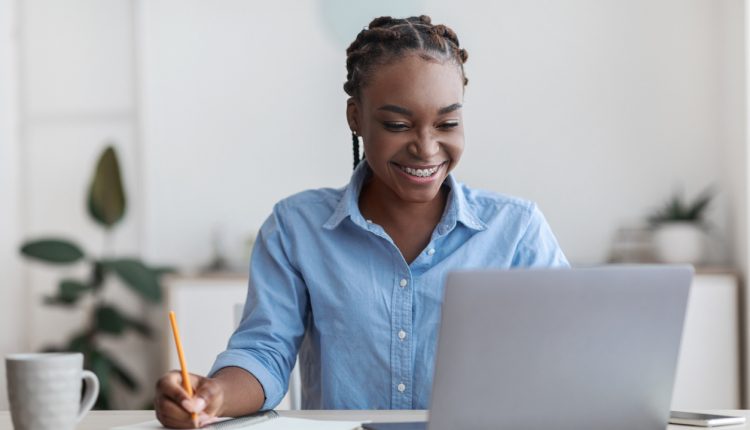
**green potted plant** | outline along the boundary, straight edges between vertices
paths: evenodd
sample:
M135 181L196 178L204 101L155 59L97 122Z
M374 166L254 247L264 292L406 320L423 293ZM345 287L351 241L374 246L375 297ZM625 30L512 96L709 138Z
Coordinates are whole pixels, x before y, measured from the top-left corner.
M705 215L715 194L712 188L707 188L691 201L687 201L681 192L674 193L663 206L649 216L649 221L654 230L654 245L656 256L660 261L667 263L689 263L693 264L701 262L704 256L705 242L705 231L708 227L706 222Z
M144 337L151 337L152 329L141 319L121 311L115 303L106 301L101 293L104 288L112 283L107 281L113 277L117 278L136 295L149 303L159 303L163 297L159 278L168 269L151 267L137 258L114 256L105 252L98 255L86 252L73 241L57 237L32 239L22 245L20 251L27 258L55 265L87 264L89 268L87 277L80 279L67 277L60 280L56 294L45 298L45 303L52 306L75 308L84 297L88 296L93 303L87 316L87 323L76 332L63 344L47 347L45 351L74 351L84 353L84 367L94 372L100 380L100 393L95 406L100 409L112 409L112 382L116 380L130 391L137 391L140 384L126 367L115 358L117 354L109 351L100 344L103 337L118 337L130 330ZM119 164L114 147L110 145L101 152L88 192L86 209L92 220L104 229L104 234L109 236L116 225L123 219L126 212L126 196L121 177Z

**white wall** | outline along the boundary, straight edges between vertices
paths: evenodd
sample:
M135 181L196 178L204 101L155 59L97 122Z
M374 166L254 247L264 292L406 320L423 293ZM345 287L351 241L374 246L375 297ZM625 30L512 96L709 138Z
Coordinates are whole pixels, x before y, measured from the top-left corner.
M470 80L465 103L467 150L456 175L471 185L534 199L541 205L569 257L579 264L605 261L612 234L620 224L640 221L681 185L691 196L712 183L720 190L712 216L722 228L717 232L730 243L734 237L723 232L731 199L724 164L728 156L720 113L729 90L721 85L724 72L718 58L724 42L722 6L733 1L696 0L632 1L573 0L564 2L463 2L459 11L453 2L432 1L423 9L437 21L452 25L471 54L466 68ZM208 259L211 228L219 222L238 249L240 238L260 225L277 199L310 187L344 185L350 172L349 134L344 118L344 49L327 32L320 2L213 2L162 0L142 2L142 104L146 192L144 253L192 267ZM711 253L713 261L727 259L728 242ZM587 229L586 240L581 240L580 229ZM339 7L357 8L356 1Z
M16 44L15 5L12 0L0 0L0 77L0 144L0 245L0 271L2 278L0 285L0 350L0 356L26 348L26 330L23 315L26 299L22 282L20 264L15 245L18 243L21 223L19 167L17 101ZM0 410L7 409L7 393L5 389L5 364L0 367Z
M720 141L723 147L722 178L728 205L727 217L722 221L729 226L727 236L733 240L732 253L734 257L731 263L743 273L747 273L748 264L747 235L748 213L747 209L748 199L748 154L746 134L747 126L747 68L745 63L747 44L745 38L745 13L746 6L743 0L722 1L719 13L721 31L719 35L720 48L717 54L720 71L720 96L719 115Z

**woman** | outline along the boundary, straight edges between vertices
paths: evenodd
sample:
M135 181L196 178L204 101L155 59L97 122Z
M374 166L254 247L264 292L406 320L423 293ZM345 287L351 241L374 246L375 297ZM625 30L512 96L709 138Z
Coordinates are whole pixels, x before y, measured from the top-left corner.
M468 56L451 29L422 16L404 19L376 18L347 49L347 120L352 131L355 171L344 189L310 190L282 200L262 227L252 256L248 294L242 322L230 339L228 349L219 355L209 377L192 376L197 395L190 400L181 386L180 373L172 372L159 379L155 404L158 419L168 427L192 427L189 412L199 412L201 425L216 416L237 416L275 407L285 394L291 370L299 352L305 409L422 409L428 407L445 273L453 269L564 266L568 264L547 224L534 203L465 187L450 175L464 152L462 105L466 78L462 67ZM363 142L365 158L359 161L359 137Z

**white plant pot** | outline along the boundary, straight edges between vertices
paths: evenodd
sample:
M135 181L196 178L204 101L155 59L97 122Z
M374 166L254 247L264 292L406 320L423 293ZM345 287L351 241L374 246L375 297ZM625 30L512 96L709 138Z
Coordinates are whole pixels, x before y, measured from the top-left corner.
M656 256L661 262L668 263L684 263L695 264L701 262L704 256L705 244L705 233L697 224L689 222L667 222L659 225L656 230L654 236L654 241Z

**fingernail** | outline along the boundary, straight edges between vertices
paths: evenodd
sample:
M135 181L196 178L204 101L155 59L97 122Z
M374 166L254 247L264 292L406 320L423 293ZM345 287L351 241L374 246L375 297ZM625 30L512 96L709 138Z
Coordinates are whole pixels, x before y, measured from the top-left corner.
M183 399L181 403L182 408L189 412L194 412L194 406L193 402L189 399Z
M202 398L198 397L193 400L194 412L200 412L205 409L206 405L206 401Z

